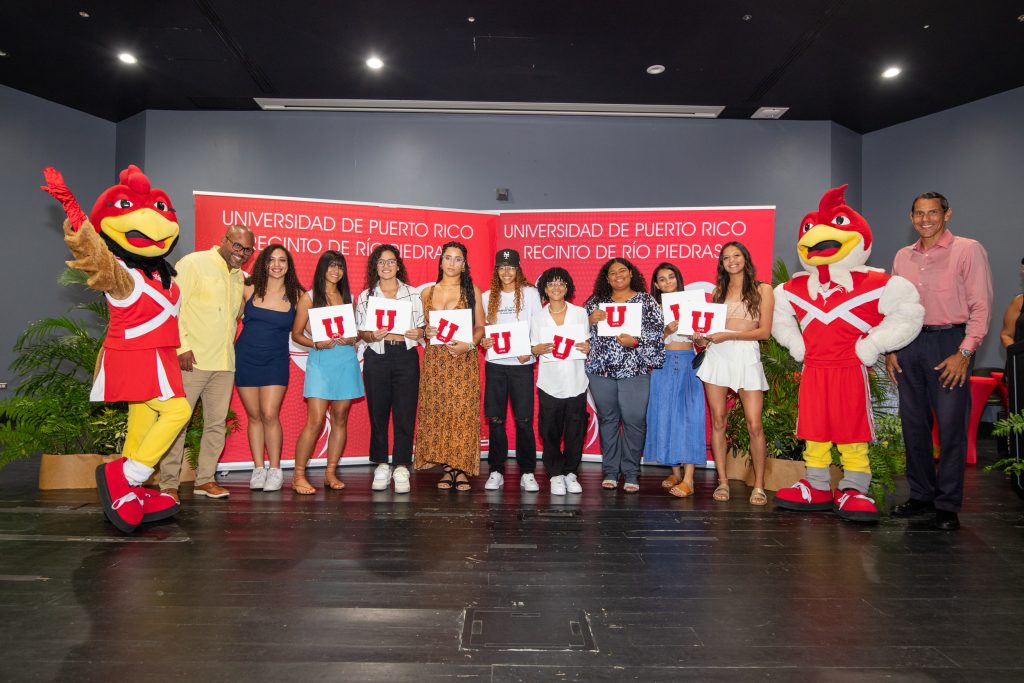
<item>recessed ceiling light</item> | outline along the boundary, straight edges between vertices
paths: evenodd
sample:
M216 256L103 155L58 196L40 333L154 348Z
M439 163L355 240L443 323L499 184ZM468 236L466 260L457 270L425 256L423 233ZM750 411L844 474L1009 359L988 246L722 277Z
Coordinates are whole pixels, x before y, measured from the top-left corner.
M883 77L889 79L893 78L897 76L902 72L901 68L895 66L891 66L881 73Z
M467 21L470 23L474 23L476 20L474 16L469 16L468 18L467 16Z
M925 30L931 29L930 28L930 24L926 24L921 27Z
M751 21L753 17L751 14L745 14L741 17L743 21Z
M138 60L135 56L127 52L123 52L118 54L118 59L124 63L129 64L136 64Z
M6 51L2 50L0 50L0 58L9 56L8 55L8 53Z
M789 107L759 107L751 116L752 119L779 119L788 111Z
M646 72L651 75L658 75L664 73L666 69L665 65L658 64L654 64L647 67Z
M78 13L81 18L90 18L90 16L89 12L82 10L84 11L79 11Z
M384 64L380 58L376 56L372 56L366 60L366 66L374 70L378 70L382 68Z

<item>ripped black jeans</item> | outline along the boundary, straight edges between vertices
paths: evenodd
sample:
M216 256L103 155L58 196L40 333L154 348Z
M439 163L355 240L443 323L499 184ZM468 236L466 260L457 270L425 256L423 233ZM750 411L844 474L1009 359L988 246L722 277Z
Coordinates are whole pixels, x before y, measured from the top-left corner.
M508 454L508 441L506 421L510 402L514 419L516 456L520 474L532 473L536 470L537 456L536 436L533 429L535 384L534 379L535 363L509 365L487 362L486 369L484 399L484 411L489 425L489 442L488 465L491 472L503 472Z

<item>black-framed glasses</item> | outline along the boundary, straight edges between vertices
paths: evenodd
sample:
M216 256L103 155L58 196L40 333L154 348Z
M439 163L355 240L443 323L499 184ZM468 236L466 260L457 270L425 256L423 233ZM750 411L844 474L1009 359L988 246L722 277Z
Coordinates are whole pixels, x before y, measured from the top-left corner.
M379 266L392 267L397 265L397 259L377 259L377 265Z
M230 243L232 251L239 252L244 255L248 256L254 254L254 247L245 247L241 244L236 242L232 242Z

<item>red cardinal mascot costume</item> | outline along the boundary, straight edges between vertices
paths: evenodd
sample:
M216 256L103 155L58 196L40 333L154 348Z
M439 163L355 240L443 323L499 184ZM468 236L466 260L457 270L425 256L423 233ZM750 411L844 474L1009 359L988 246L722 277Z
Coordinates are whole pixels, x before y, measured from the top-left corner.
M909 280L864 266L871 252L872 234L867 221L844 202L845 185L826 191L816 212L809 213L801 222L797 250L805 271L776 288L772 335L803 365L799 398L797 436L805 441L806 478L776 494L774 503L783 508L802 511L832 510L844 520L877 522L880 514L873 500L866 495L871 479L867 445L875 438L866 370L875 364L881 354L904 347L920 333L924 313L916 290ZM831 445L835 444L841 455L844 475L833 494L830 484Z
M97 365L91 397L93 401L128 402L129 406L123 457L96 469L97 486L106 517L120 530L131 533L140 523L157 521L175 515L179 507L172 497L141 487L190 417L191 410L185 398L176 350L179 343L178 330L179 289L172 279L174 268L164 259L178 240L179 231L175 213L165 191L151 187L149 179L133 164L120 173L120 183L104 190L87 218L57 170L50 168L43 170L47 184L41 188L60 201L68 217L63 226L65 241L75 258L67 266L88 273L88 286L105 294L110 312L109 327Z

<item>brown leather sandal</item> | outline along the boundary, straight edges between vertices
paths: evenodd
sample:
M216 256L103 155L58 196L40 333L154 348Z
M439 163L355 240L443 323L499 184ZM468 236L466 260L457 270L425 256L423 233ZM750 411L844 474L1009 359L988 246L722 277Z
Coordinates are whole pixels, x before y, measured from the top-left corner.
M668 490L668 493L676 497L683 498L692 496L694 493L693 487L685 481L681 481Z
M672 474L667 477L661 482L661 486L665 489L670 489L674 487L684 480L675 474Z

